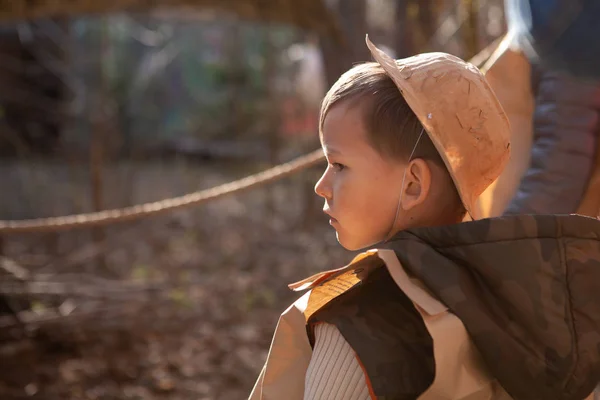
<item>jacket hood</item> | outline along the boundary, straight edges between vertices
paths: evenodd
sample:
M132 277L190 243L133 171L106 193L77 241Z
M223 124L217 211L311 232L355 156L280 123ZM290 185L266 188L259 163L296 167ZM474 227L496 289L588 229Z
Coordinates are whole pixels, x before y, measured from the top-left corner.
M461 319L491 372L509 394L516 399L584 399L600 380L600 220L572 215L554 216L517 216L489 219L441 227L413 229L401 232L384 246L394 250L403 267L424 283L430 291Z

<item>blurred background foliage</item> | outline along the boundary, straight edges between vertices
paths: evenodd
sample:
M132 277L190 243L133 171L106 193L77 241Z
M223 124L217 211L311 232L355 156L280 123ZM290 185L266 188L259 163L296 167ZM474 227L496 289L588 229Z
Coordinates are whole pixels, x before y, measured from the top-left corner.
M506 28L501 0L328 0L259 2L157 1L0 1L0 220L38 218L116 208L171 197L237 179L318 148L317 121L320 101L327 88L354 63L370 60L364 41L365 33L396 58L438 49L468 59L502 35ZM194 208L151 219L95 229L0 236L0 361L4 371L0 380L0 398L79 399L238 399L247 396L263 363L279 313L296 297L285 285L317 271L344 265L353 255L341 249L321 212L313 187L323 167L319 165L278 183Z

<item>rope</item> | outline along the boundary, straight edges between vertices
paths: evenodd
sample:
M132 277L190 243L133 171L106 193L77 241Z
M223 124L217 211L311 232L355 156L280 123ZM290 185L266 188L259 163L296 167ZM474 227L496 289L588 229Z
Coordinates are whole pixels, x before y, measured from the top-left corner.
M176 209L198 205L230 194L237 193L270 183L279 180L316 164L323 160L324 156L321 150L317 150L286 163L281 164L270 169L241 179L208 189L198 191L178 197L128 207L97 212L56 217L13 221L0 220L0 234L35 233L85 228L95 226L121 223L172 211ZM494 61L493 57L507 41L505 35L494 41L469 61L486 71Z
M317 164L324 159L323 150L317 150L286 163L281 164L265 171L234 181L211 188L198 191L181 196L143 204L117 209L106 210L97 212L55 217L12 221L0 220L0 234L35 233L85 228L96 226L120 223L157 215L181 208L194 206L228 195L255 188L281 179Z

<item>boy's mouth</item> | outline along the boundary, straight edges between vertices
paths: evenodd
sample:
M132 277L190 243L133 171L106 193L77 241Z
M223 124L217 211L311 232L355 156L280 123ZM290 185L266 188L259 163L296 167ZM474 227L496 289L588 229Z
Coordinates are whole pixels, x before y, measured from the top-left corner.
M329 222L330 225L334 225L333 224L338 222L337 219L332 216L329 208L325 208L324 207L323 212L330 217Z

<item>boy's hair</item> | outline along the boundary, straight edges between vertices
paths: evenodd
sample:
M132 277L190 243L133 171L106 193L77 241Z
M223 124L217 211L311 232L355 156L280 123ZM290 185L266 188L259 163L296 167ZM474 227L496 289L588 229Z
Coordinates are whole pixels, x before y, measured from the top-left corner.
M383 156L407 161L423 129L422 125L408 105L395 84L378 63L369 62L357 65L342 75L338 81L333 85L324 98L320 114L319 131L322 131L325 118L332 107L341 102L354 106L359 105L362 113L370 144ZM422 158L433 162L444 167L443 161L429 137L424 133L421 137L412 158Z
M319 131L321 135L326 116L332 107L337 104L342 103L352 106L360 105L360 108L370 144L381 156L404 161L408 161L414 148L413 159L420 158L434 163L443 168L447 172L445 164L427 133L423 133L423 126L409 106L393 81L379 64L375 62L368 62L355 66L341 76L339 80L333 85L324 98L320 112ZM464 215L466 211L455 188L455 195L459 214ZM415 143L419 141L415 149Z

